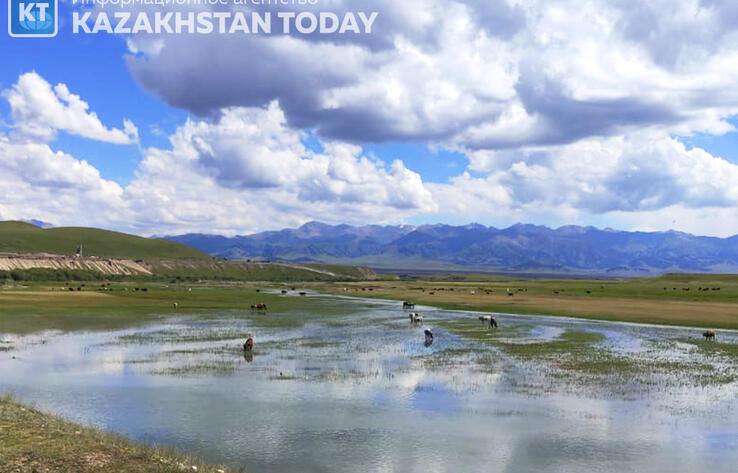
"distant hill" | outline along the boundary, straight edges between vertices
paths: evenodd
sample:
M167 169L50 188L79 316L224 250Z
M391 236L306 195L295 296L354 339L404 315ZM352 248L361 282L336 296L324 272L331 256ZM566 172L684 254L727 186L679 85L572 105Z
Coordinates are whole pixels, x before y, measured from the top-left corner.
M42 228L29 223L13 221L0 222L0 253L46 253L62 255L72 255L78 245L82 245L82 255L87 256L97 256L107 258L118 258L151 260L174 259L186 259L209 260L210 256L204 252L173 241L162 239L150 239L118 232L89 228L74 227Z
M231 259L262 259L286 261L362 265L378 268L417 270L449 269L554 274L645 275L672 272L738 272L738 236L727 238L702 237L680 232L631 232L575 226L566 226L554 229L543 226L519 224L503 229L474 224L462 226L438 225L410 226L365 226L333 225L311 222L298 228L230 238L215 235L195 234L167 237L214 255Z

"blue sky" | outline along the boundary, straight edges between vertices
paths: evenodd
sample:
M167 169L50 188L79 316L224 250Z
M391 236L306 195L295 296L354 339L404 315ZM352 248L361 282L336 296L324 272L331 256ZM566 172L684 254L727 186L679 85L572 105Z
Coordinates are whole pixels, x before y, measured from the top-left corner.
M0 89L5 89L17 81L19 75L26 72L35 71L52 83L64 83L69 85L88 102L104 123L120 123L123 117L128 117L139 125L142 146L167 146L166 136L155 136L149 128L154 125L169 133L187 117L188 113L171 107L140 87L128 71L123 58L126 53L125 37L102 35L91 37L73 34L62 23L58 36L52 39L12 38L6 35L0 35ZM96 166L104 177L124 183L129 182L141 157L137 146L121 147L61 133L58 142L59 147ZM9 121L10 110L6 101L0 101L0 111L5 122ZM3 13L3 25L7 24L7 10L1 9ZM68 11L63 5L62 12Z
M123 58L127 52L125 37L103 34L91 37L72 34L71 29L62 27L57 38L41 42L37 39L19 39L0 34L0 61L4 65L0 71L0 90L13 84L21 73L35 71L54 84L61 82L73 86L76 91L83 91L84 98L100 117L103 123L118 123L125 116L138 125L142 147L156 146L165 148L168 144L166 136L187 119L189 112L170 106L138 85L128 70ZM365 154L389 162L396 159L403 159L408 167L419 173L426 182L443 182L464 170L468 160L462 153L431 147L415 142L389 142L366 145ZM92 164L99 169L103 177L124 184L129 183L142 156L136 145L122 147L90 140L61 132L57 142L59 147ZM9 121L10 110L6 101L0 101L0 111L5 122ZM165 135L153 133L154 129L161 130Z
M644 20L630 10L595 1L590 9L565 19L551 14L552 8L571 6L571 2L532 2L524 7L502 0L489 3L457 0L444 4L445 15L416 17L384 0L373 4L379 14L373 35L342 37L237 37L229 36L71 34L69 5L62 4L59 36L47 40L0 37L0 90L12 92L21 105L12 108L6 94L0 100L1 136L6 135L9 147L36 143L47 154L3 159L19 190L7 183L5 193L28 193L27 199L0 201L0 218L46 219L56 224L87 224L147 233L211 230L231 234L295 225L311 219L352 223L480 223L503 226L520 221L556 226L571 223L648 230L678 229L703 234L730 235L738 228L728 223L738 207L731 180L738 175L738 104L729 85L736 72L731 63L719 60L736 52L729 38L735 28L721 17L721 3L698 11L682 30L673 27L667 13L649 36L640 36L636 23ZM20 85L21 76L32 71L51 87L61 84L87 104L100 122L100 131L87 134L61 116L45 117ZM61 152L91 183L75 187L71 170L44 180L43 187L17 169L39 166L58 173L52 154ZM30 197L47 193L84 208L115 210L61 213L58 208ZM137 138L125 144L109 138L127 120L136 126ZM18 131L40 126L53 131L53 140L34 141ZM337 12L366 9L366 2L344 0L330 5ZM71 113L61 95L46 97L61 114ZM590 26L594 13L614 26L604 32ZM710 29L711 38L683 38L693 28ZM453 21L463 18L474 25L470 30L455 30ZM418 1L430 13L437 0ZM165 167L185 169L167 175ZM645 8L658 8L658 2L647 2ZM540 38L558 38L545 46ZM144 189L157 199L140 196Z

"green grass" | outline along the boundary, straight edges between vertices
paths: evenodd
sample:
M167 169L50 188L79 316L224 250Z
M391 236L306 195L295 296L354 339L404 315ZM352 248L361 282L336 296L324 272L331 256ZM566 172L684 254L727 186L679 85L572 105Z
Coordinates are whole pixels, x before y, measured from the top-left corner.
M531 363L538 367L546 367L553 370L547 374L555 378L566 378L581 385L599 385L606 381L616 384L629 377L640 376L643 382L653 382L654 377L676 376L689 378L702 385L733 383L737 377L731 373L716 373L714 366L703 359L692 361L681 361L669 359L661 359L657 356L639 357L615 353L601 344L605 337L600 333L568 329L555 339L546 341L526 340L530 327L526 325L514 325L495 330L489 330L472 321L457 321L440 321L438 324L459 335L492 347L520 362ZM705 344L693 339L685 339L686 343L693 343L703 349L709 360L715 354L734 356L738 354L738 344ZM665 344L661 349L668 348Z
M118 435L71 423L24 406L7 397L0 397L0 471L7 472L134 473L180 473L185 471L207 473L223 473L234 471L224 466L208 464L170 449L139 445Z
M110 258L122 258L147 260L180 259L210 260L210 256L198 250L176 242L162 239L150 239L123 233L91 228L67 227L43 229L24 222L8 221L0 223L0 252L13 253L47 253L65 255L72 255L79 244L83 246L83 255Z
M232 375L236 370L236 366L234 362L230 361L210 360L210 361L197 362L192 364L187 364L180 366L169 367L151 371L151 374L160 375L184 377L203 376L225 376Z
M247 339L253 335L249 332L230 329L222 329L209 331L195 330L183 334L181 330L177 331L164 330L152 332L144 332L125 335L118 338L116 343L133 343L137 344L148 343L166 344L179 343L209 342L242 339Z
M678 341L692 345L697 348L701 352L710 355L719 355L738 358L738 344L722 342L719 339L715 341L707 341L697 338L680 338Z
M98 284L86 284L81 291L68 291L68 286L58 283L36 284L0 290L0 333L26 334L51 329L66 331L90 329L95 330L114 329L137 325L171 316L194 315L203 318L226 315L244 317L263 327L296 327L304 324L304 313L328 314L340 312L340 308L322 303L315 298L272 294L256 291L261 285L228 283L216 284L112 283L110 291L101 292ZM259 302L265 302L271 310L265 313L250 310L250 306ZM134 291L135 287L148 289L145 291ZM179 305L177 310L172 306L176 301Z

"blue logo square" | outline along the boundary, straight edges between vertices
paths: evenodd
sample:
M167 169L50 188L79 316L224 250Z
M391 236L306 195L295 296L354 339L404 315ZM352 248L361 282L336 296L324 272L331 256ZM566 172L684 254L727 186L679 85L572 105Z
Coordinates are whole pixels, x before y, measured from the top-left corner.
M8 0L8 30L10 35L16 37L52 37L57 34L58 22L58 0Z

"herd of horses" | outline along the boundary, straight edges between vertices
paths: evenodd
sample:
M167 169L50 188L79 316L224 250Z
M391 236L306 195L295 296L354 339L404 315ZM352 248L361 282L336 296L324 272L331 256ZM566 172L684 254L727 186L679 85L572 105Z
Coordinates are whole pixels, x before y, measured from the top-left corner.
M498 322L492 315L482 315L477 318L486 325L489 325L490 328L497 329L498 327ZM422 315L416 312L411 312L408 314L411 324L417 324L423 321L424 319ZM433 343L434 337L432 331L426 328L424 331L425 339L425 347L429 346ZM415 304L404 300L403 305L403 310L411 310L415 308Z
M489 326L490 329L498 329L498 323L494 316L488 315L479 315L478 320ZM418 324L424 320L423 316L417 312L412 311L408 315L411 324ZM427 328L424 329L425 341L425 346L430 346L434 340L434 336L431 330ZM243 349L245 353L252 353L254 346L254 342L253 338L248 338L244 344ZM702 333L702 335L706 341L716 341L716 332L712 330L708 330ZM251 306L251 310L267 311L267 304L260 302ZM415 304L408 301L404 301L402 306L404 310L415 310ZM174 308L178 309L178 303L174 302ZM286 291L282 291L284 294Z

